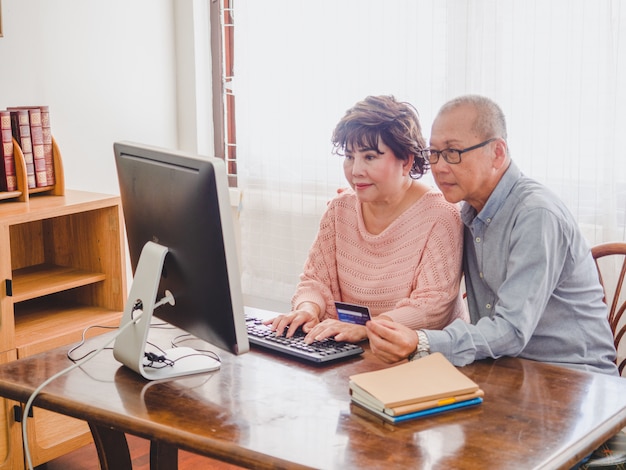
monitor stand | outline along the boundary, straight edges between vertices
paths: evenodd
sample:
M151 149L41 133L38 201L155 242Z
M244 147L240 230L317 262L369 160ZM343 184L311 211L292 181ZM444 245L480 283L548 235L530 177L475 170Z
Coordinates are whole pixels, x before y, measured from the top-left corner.
M220 362L194 349L187 347L177 347L165 350L161 354L167 358L167 364L160 362L156 364L158 368L149 367L151 361L145 357L147 339L154 310L165 303L174 304L174 298L169 292L162 300L155 304L156 297L165 258L168 248L153 242L147 242L142 250L120 325L120 329L130 323L134 323L129 326L116 338L114 346L114 358L148 380L158 380L213 371L220 368ZM137 319L140 312L141 316Z

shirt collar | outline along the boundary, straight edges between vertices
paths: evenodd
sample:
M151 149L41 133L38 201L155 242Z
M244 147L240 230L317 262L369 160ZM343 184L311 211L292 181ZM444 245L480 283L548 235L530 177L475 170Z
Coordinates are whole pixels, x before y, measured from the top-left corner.
M522 173L512 160L509 166L488 199L481 211L477 214L475 209L468 203L464 201L461 213L462 220L466 226L470 226L476 217L484 223L490 222L500 208L501 208L510 192L513 188Z

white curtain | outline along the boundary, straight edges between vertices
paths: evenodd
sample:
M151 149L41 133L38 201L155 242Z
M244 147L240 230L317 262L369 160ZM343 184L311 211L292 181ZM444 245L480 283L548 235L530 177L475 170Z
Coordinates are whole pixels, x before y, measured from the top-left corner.
M622 0L365 0L239 0L235 2L235 80L238 173L243 196L241 215L243 289L248 298L261 298L286 304L292 295L322 212L338 187L345 186L340 158L331 154L330 137L335 124L349 107L367 95L391 94L418 107L426 136L440 104L460 94L483 93L499 102L508 119L509 145L514 160L524 172L548 185L567 203L591 244L626 239L626 144L621 136L626 132L626 7Z

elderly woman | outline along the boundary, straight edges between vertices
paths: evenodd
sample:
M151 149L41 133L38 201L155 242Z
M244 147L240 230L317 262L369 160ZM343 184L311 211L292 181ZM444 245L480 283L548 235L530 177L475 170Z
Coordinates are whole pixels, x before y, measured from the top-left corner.
M344 158L344 172L350 188L340 192L330 203L321 220L319 231L311 248L292 301L292 311L267 321L278 335L292 336L299 326L307 333L306 342L332 337L338 341L358 342L368 338L364 326L338 321L334 301L368 306L373 318L380 315L413 329L441 329L457 318L468 319L460 294L462 243L462 228L458 207L445 201L441 193L417 180L428 171L428 164L422 155L425 144L417 112L410 104L397 101L393 96L370 96L349 109L335 128L332 139L335 153Z

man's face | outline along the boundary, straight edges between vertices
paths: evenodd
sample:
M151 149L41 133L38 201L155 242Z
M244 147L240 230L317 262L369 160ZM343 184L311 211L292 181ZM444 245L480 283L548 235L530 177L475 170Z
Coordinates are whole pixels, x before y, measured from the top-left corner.
M436 164L431 164L431 168L435 181L445 197L449 202L456 203L465 200L478 211L482 209L495 185L493 181L495 170L493 163L495 156L495 141L482 147L461 154L461 162L457 164L451 164L445 161L441 156ZM498 136L487 136L477 135L472 129L476 116L476 111L471 105L462 105L437 116L432 126L430 142L430 149L435 150L453 149L462 150L480 143L489 138Z

